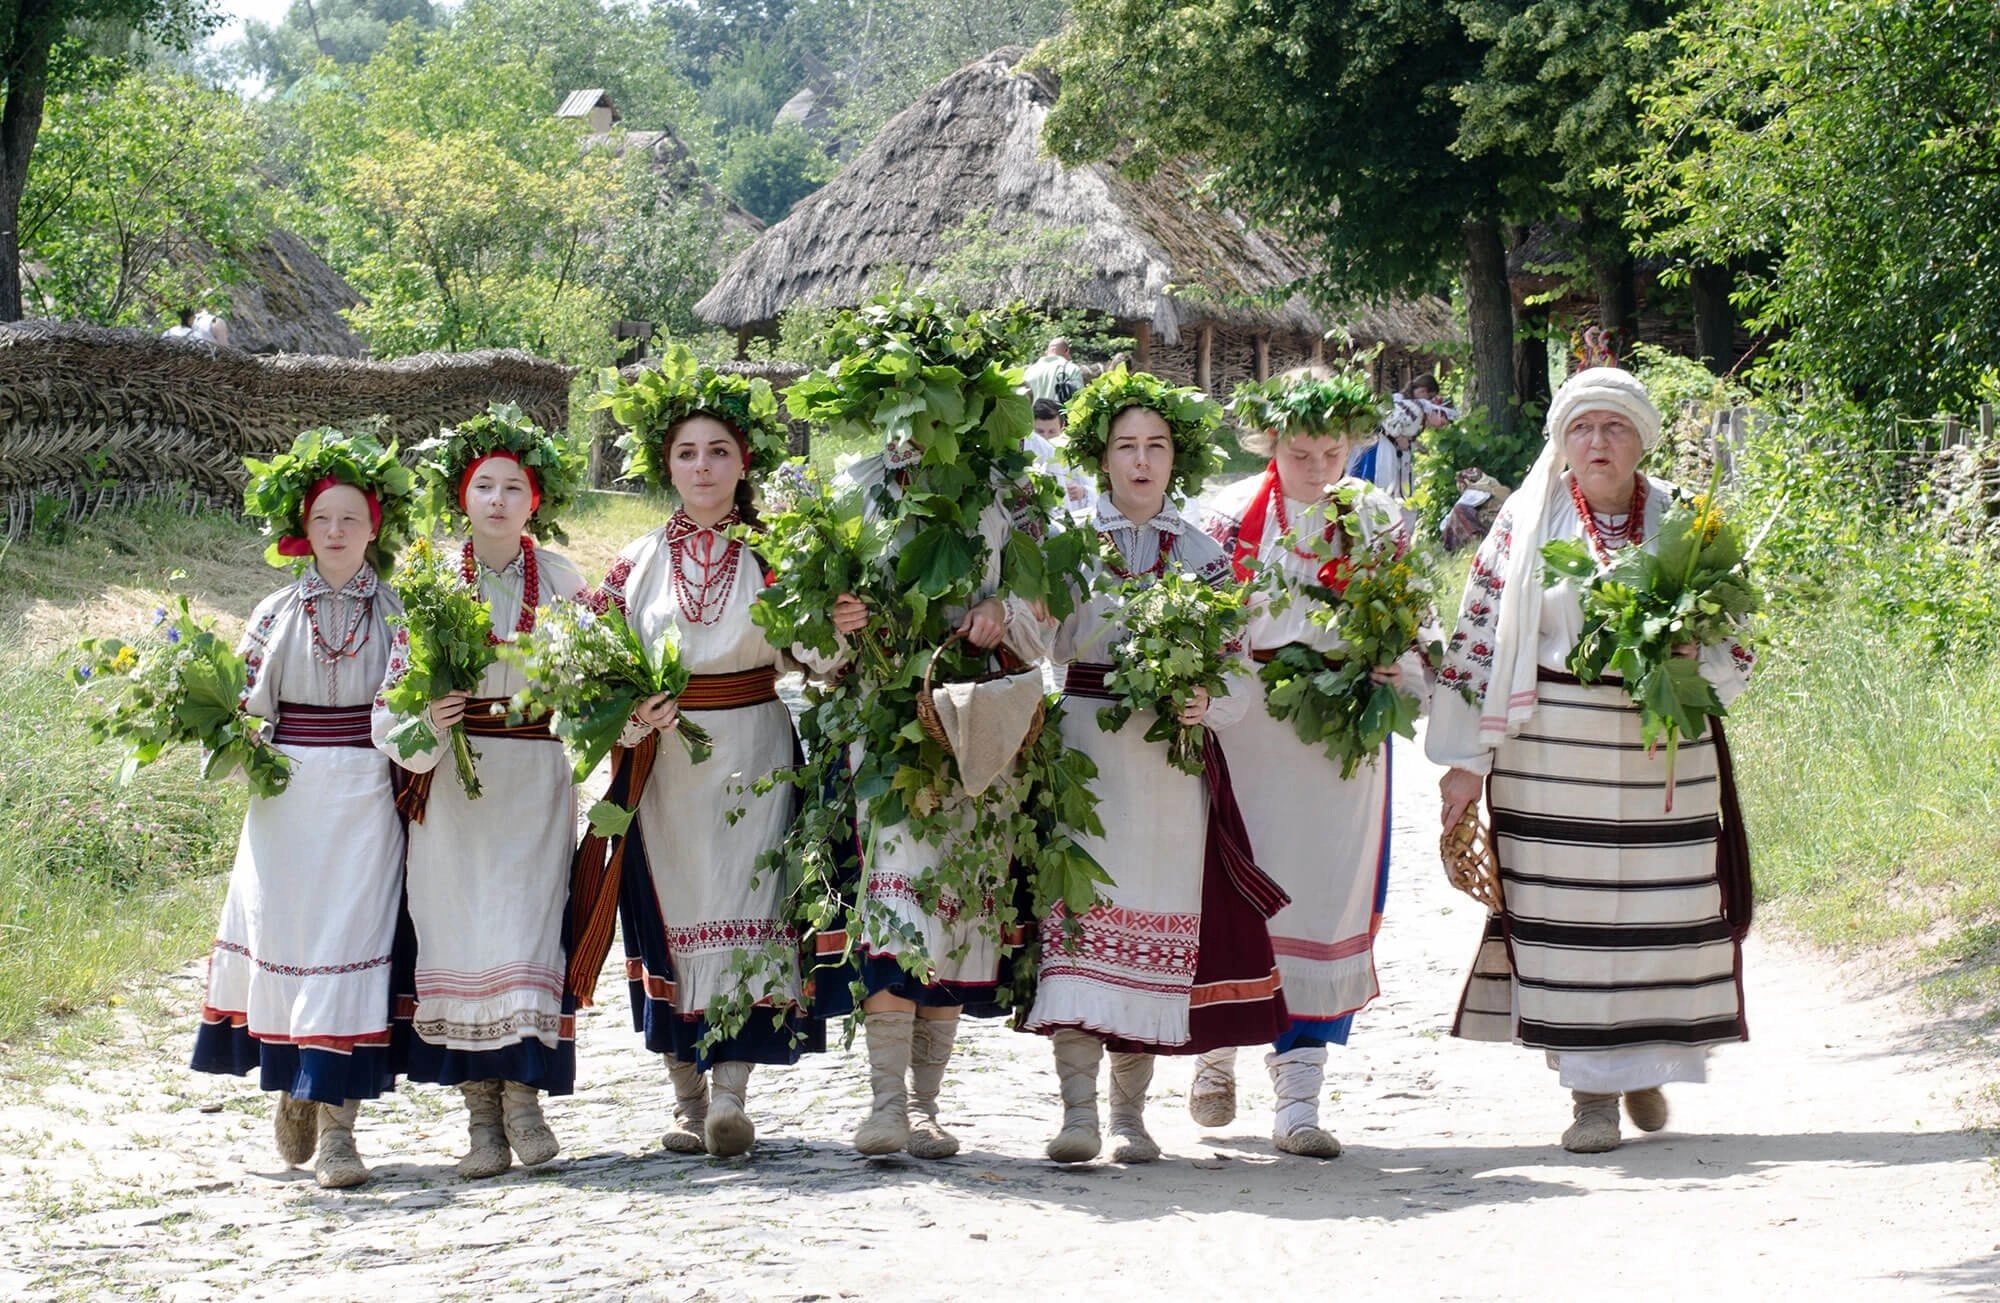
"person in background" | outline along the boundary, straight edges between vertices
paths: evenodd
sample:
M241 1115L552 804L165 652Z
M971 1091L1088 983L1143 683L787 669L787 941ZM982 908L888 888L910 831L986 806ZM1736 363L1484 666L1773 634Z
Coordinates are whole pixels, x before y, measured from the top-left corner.
M184 307L178 310L178 323L163 332L162 339L184 339L196 337L198 332L194 328L196 312L192 307Z
M1083 388L1084 378L1081 369L1071 360L1069 341L1060 335L1049 342L1043 355L1025 369L1023 381L1035 399L1051 399L1058 403L1065 403Z
M1097 490L1090 477L1068 465L1059 446L1065 441L1065 419L1062 405L1051 398L1036 398L1033 408L1033 430L1024 443L1035 459L1036 469L1056 480L1063 490L1065 510L1073 517L1088 515L1095 507Z
M207 310L195 314L192 323L192 331L195 336L221 346L229 346L230 342L228 323L225 319Z

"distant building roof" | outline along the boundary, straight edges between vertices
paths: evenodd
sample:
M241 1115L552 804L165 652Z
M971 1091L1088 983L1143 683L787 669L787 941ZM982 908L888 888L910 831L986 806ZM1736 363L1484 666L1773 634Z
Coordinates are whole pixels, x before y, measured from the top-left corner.
M573 90L566 97L554 116L565 119L588 119L593 111L601 108L610 110L614 122L621 116L603 88Z

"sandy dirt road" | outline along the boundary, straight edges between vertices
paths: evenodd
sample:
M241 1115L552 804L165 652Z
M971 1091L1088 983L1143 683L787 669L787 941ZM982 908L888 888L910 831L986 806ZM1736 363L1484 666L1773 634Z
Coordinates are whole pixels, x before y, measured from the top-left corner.
M670 1101L663 1072L631 1034L619 983L604 983L609 1005L582 1020L579 1093L548 1110L567 1153L549 1168L466 1184L451 1169L465 1137L456 1093L411 1086L363 1110L360 1142L377 1175L357 1192L320 1192L306 1172L280 1170L270 1142L269 1104L246 1082L192 1075L183 1068L201 988L197 964L131 1000L118 1038L87 1059L10 1063L0 1110L0 1295L8 1298L313 1299L976 1299L1238 1297L1274 1285L1283 1297L1362 1299L2000 1299L2000 1139L1966 1120L1995 1112L1994 1048L1927 1024L1899 993L1766 938L1752 938L1747 986L1753 1042L1717 1053L1708 1086L1670 1088L1671 1127L1604 1156L1568 1156L1556 1144L1568 1103L1536 1053L1453 1041L1443 1033L1479 927L1478 907L1445 886L1435 858L1435 775L1417 748L1398 744L1395 878L1381 944L1383 998L1360 1018L1352 1046L1331 1058L1326 1119L1348 1151L1331 1163L1275 1155L1268 1144L1270 1089L1255 1053L1244 1054L1245 1105L1233 1126L1205 1134L1186 1117L1187 1063L1161 1065L1150 1118L1167 1158L1149 1167L1056 1169L1039 1156L1059 1114L1047 1043L994 1025L970 1027L947 1082L946 1120L966 1146L953 1161L862 1160L844 1144L866 1101L861 1057L840 1051L753 1078L750 1107L763 1139L746 1160L667 1156L657 1146Z

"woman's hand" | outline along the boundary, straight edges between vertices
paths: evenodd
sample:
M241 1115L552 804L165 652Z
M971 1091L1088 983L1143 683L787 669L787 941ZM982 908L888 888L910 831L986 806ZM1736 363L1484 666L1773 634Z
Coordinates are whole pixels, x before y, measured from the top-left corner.
M1442 826L1448 829L1457 825L1466 810L1480 799L1485 786L1485 778L1475 772L1460 768L1452 768L1440 779L1440 791L1442 799Z
M1207 689L1203 687L1197 687L1192 700L1179 714L1178 721L1183 726L1194 726L1202 723L1210 707L1210 698Z
M1375 684L1384 684L1401 689L1403 677L1403 668L1399 661L1385 666L1379 666L1372 668L1370 677Z
M461 692L455 692L433 700L428 707L429 721L435 733L441 735L462 721L467 706L468 694Z
M831 621L837 633L849 637L865 628L870 618L869 609L863 601L851 593L844 593L835 599L831 614Z
M678 707L675 699L665 694L659 694L642 703L633 715L642 724L661 732L671 729L677 721Z
M972 607L956 629L976 648L987 650L999 644L1005 635L1005 605L1000 597L991 597Z
M1672 655L1679 658L1694 659L1698 658L1700 654L1700 646L1692 641L1674 646L1672 650Z

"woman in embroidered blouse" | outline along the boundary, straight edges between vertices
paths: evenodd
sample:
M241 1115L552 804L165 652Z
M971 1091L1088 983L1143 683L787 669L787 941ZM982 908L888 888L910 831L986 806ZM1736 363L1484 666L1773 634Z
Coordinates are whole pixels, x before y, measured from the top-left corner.
M1148 742L1139 721L1109 732L1099 723L1095 702L1083 702L1063 715L1063 741L1091 756L1104 836L1081 839L1112 880L1098 905L1074 923L1082 939L1070 942L1061 910L1043 922L1036 998L1023 1029L1051 1035L1064 1110L1062 1127L1046 1148L1055 1162L1088 1162L1101 1148L1096 1094L1098 1067L1107 1047L1111 1052L1110 1123L1118 1163L1152 1162L1161 1152L1143 1122L1155 1053L1182 1054L1269 1040L1286 1026L1285 1007L1264 921L1281 897L1252 865L1239 870L1276 896L1254 911L1241 908L1248 895L1219 861L1221 839L1244 841L1235 811L1219 749L1210 734L1206 778L1173 767L1164 742ZM1106 489L1091 518L1104 546L1102 566L1120 580L1177 570L1213 585L1232 581L1229 556L1171 504L1174 493L1197 493L1219 411L1205 401L1192 409L1206 414L1173 422L1149 404L1152 377L1128 376L1122 368L1108 373L1071 401L1072 454L1080 465L1100 470ZM1103 697L1106 662L1122 632L1117 593L1097 592L1062 623L1056 638L1057 657L1072 662L1065 690L1068 696ZM1227 696L1213 702L1201 691L1180 722L1222 727L1240 717L1250 699L1248 675L1238 673ZM1225 983L1216 964L1234 964ZM1168 399L1191 397L1191 391L1168 391ZM1230 998L1204 999L1228 986Z
M525 684L519 669L498 661L486 670L476 694L448 694L428 706L429 743L406 758L390 734L402 721L378 698L372 731L377 746L404 770L398 804L408 818L408 908L415 935L413 986L398 989L398 1016L413 1022L405 1072L411 1080L459 1086L468 1108L470 1145L457 1170L470 1179L507 1171L514 1155L530 1166L552 1160L560 1148L542 1113L538 1094L570 1095L575 1077L574 1004L565 991L564 925L577 807L569 762L544 722L509 726L506 703ZM583 596L587 585L568 559L537 547L528 530L547 534L550 520L574 495L557 446L531 424L495 415L477 418L439 440L425 469L434 484L433 512L465 518L469 532L459 551L461 572L493 609L494 641L509 641L533 630L538 606ZM473 737L482 796L471 800L454 774L443 739L461 721ZM408 633L399 629L389 690L408 666ZM542 474L523 463L522 453L545 452ZM502 431L522 448L518 453L495 441Z
M675 1122L661 1142L671 1152L735 1155L750 1150L756 1133L743 1103L753 1064L789 1064L824 1047L824 1021L808 1012L797 961L797 933L782 915L781 875L758 869L759 859L780 845L797 807L790 785L755 792L756 780L796 762L797 740L791 715L774 690L777 676L793 667L792 655L770 645L749 611L766 578L762 563L730 529L755 521L749 468L762 442L716 405L669 425L659 452L680 504L666 524L624 548L599 590L602 599L621 608L637 635L649 645L670 627L678 629L681 662L694 676L683 698L656 697L641 706L624 744L655 749L624 858L620 904L635 1025L650 1050L664 1054L676 1097ZM704 1049L710 1004L747 981L758 1007L741 1031ZM669 735L683 709L714 737L714 753L697 766ZM836 625L847 632L859 627L858 604L836 611Z
M1659 438L1661 417L1637 379L1613 367L1593 367L1573 375L1551 400L1544 452L1478 552L1446 655L1427 739L1429 757L1449 770L1440 782L1447 828L1486 793L1505 904L1489 925L1452 1030L1465 1038L1516 1042L1543 1051L1573 1098L1573 1122L1562 1141L1573 1152L1602 1152L1619 1144L1619 1100L1640 1130L1655 1131L1668 1121L1663 1083L1704 1080L1707 1047L1744 1038L1740 943L1747 924L1747 857L1717 853L1741 837L1727 755L1718 730L1680 747L1674 797L1669 808L1664 758L1641 743L1638 711L1617 683L1583 686L1565 670L1583 621L1579 594L1568 579L1544 590L1541 546L1549 540L1585 538L1602 565L1622 546L1652 547L1673 487L1636 472L1641 457ZM1687 649L1726 705L1745 685L1752 657L1739 643Z
M257 1069L261 1088L279 1093L275 1135L288 1166L313 1161L321 1187L346 1188L368 1180L352 1139L359 1102L391 1090L389 968L402 882L403 832L393 807L389 764L369 743L369 708L391 658L392 640L385 619L400 608L370 562L387 563L375 546L386 499L407 495L408 474L373 444L312 436L304 479L284 518L273 518L279 556L310 558L298 580L258 603L241 647L248 667L245 709L276 725L269 742L290 757L292 778L279 796L251 797L210 962L206 999L191 1066L200 1071L239 1075ZM312 469L312 459L352 447L380 453L387 462L347 459L342 472L363 482Z
M1277 1098L1272 1142L1282 1152L1330 1159L1341 1152L1338 1140L1319 1125L1318 1106L1328 1045L1345 1045L1356 1012L1379 994L1373 951L1386 893L1389 860L1390 748L1346 779L1322 746L1302 741L1292 724L1268 713L1262 679L1248 682L1249 708L1227 735L1235 787L1259 866L1283 887L1292 900L1269 924L1292 1022L1265 1057ZM1274 612L1268 588L1254 588L1246 638L1252 659L1261 663L1294 642L1334 657L1344 648L1334 631L1308 617L1320 604L1303 586L1322 583L1329 557L1345 557L1349 539L1327 491L1337 483L1352 492L1364 543L1411 538L1395 499L1358 479L1342 477L1353 443L1347 428L1321 419L1243 435L1243 446L1272 460L1264 472L1221 490L1207 513L1207 530L1231 557L1239 579L1249 580L1253 564L1278 577L1289 592L1289 606ZM1203 1126L1224 1126L1236 1115L1235 1047L1202 1054L1189 1097L1190 1113ZM1375 679L1427 698L1422 663L1413 649L1396 665L1376 670ZM1290 389L1312 388L1331 378L1322 368L1285 376ZM1286 539L1320 540L1317 549ZM1302 405L1323 412L1324 401Z

